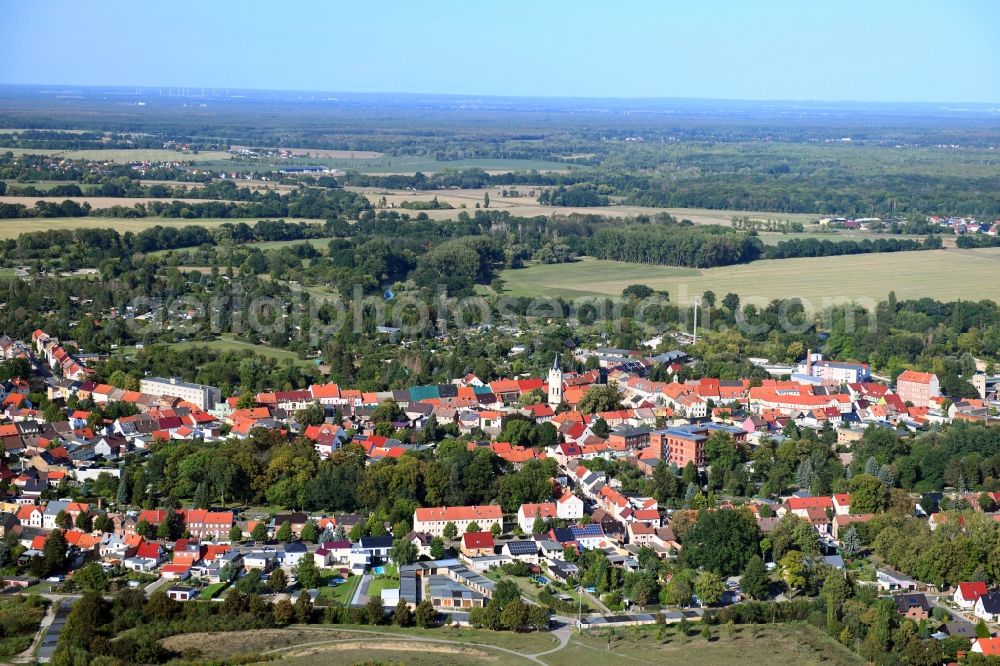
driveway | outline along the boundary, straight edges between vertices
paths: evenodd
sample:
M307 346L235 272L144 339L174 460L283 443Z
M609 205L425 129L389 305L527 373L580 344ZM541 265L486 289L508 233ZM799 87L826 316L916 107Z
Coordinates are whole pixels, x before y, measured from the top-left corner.
M364 606L369 602L368 590L373 577L368 573L364 573L358 585L350 604L352 606Z

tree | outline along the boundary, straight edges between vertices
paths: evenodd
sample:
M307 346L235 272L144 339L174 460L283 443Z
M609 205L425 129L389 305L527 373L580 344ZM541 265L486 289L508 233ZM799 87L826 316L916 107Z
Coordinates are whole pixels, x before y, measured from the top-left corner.
M383 623L385 619L385 611L383 601L379 595L370 596L365 608L365 616L368 624L375 625L379 625Z
M779 562L782 578L788 587L793 590L800 589L804 587L806 583L806 569L804 559L802 553L796 550L789 550Z
M298 423L305 426L318 426L324 424L326 415L325 409L321 403L313 401L305 408L295 412L295 418Z
M850 513L855 514L875 513L884 511L888 505L889 497L889 489L874 476L869 474L857 474L850 480L851 494Z
M197 487L193 499L193 504L195 508L209 508L211 502L208 485L204 480Z
M519 598L507 604L501 612L501 623L507 630L520 632L526 629L528 618L528 608Z
M262 572L255 568L250 570L242 577L238 579L234 587L240 592L244 594L258 594L264 591L264 584L262 580ZM273 587L275 582L273 573L269 580L270 589L275 592L280 592L284 590L284 587L279 588ZM280 572L284 577L284 571Z
M403 566L411 564L417 560L419 556L418 548L414 542L403 538L399 538L394 540L390 553L391 560L398 566Z
M415 612L415 620L418 627L425 628L430 628L436 626L438 614L429 600L425 599L417 605Z
M432 559L440 559L444 557L444 541L439 537L433 537L430 543L430 551Z
M291 601L288 598L280 600L273 605L273 614L275 623L279 625L286 625L292 622L295 616L295 609Z
M128 500L130 495L129 480L127 470L123 470L120 477L116 492L116 503L120 510L128 505Z
M695 592L702 604L707 606L711 606L716 604L720 601L725 590L725 585L719 575L711 571L702 571L695 581Z
M288 578L283 569L278 568L271 572L268 581L268 586L272 592L277 593L283 592L288 587Z
M609 435L609 428L607 422L603 417L598 417L592 424L590 428L594 435L605 438Z
M72 517L64 510L60 510L57 514L55 520L55 524L60 528L64 530L68 530L72 529L73 525Z
M107 590L108 584L108 578L103 568L97 562L91 562L86 565L75 572L73 579L74 583L79 586L82 590L89 592L103 593Z
M748 560L741 577L740 586L743 592L753 599L762 600L768 598L768 576L762 558L755 555Z
M743 511L724 509L717 511L704 511L700 513L696 522L688 529L683 538L683 559L686 565L693 568L702 568L710 570L722 576L736 575L742 571L750 557L758 551L760 535L756 522Z
M449 540L454 540L457 535L457 526L453 522L449 521L445 524L442 533L445 538Z
M843 545L842 549L844 554L849 558L855 558L862 552L863 546L855 526L851 525L845 535L843 541Z
M228 536L230 542L235 543L241 540L243 536L243 530L238 525L234 524L230 530Z
M68 551L68 545L62 530L55 529L50 532L45 541L43 548L43 557L46 571L49 573L61 570L65 565L66 556Z
M151 525L145 520L140 520L136 525L136 533L145 538L145 539L149 539L153 537L155 533L155 531Z
M617 388L611 385L595 385L590 388L581 400L578 406L578 410L585 414L592 414L597 412L614 411L621 408L622 395Z
M313 553L306 553L299 562L296 568L296 573L298 581L302 588L307 589L313 589L318 587L320 579L320 573L315 563L315 559Z
M500 523L493 523L491 526L490 531L493 536L496 537L500 536L502 533L502 528Z
M297 622L304 624L310 622L313 611L313 604L309 594L304 588L300 593L295 603L294 607L295 615Z
M483 530L477 521L470 521L466 528L466 533L477 533Z
M393 616L393 621L395 625L402 627L409 627L413 625L414 621L413 613L405 600L400 599L396 606Z
M282 522L275 536L277 541L283 543L289 543L292 539L292 531L290 522L287 520Z
M989 638L991 635L990 629L981 618L977 623L975 627L975 634L977 638Z
M304 526L300 535L301 542L316 543L319 538L319 530L317 524L313 521L308 521Z
M79 530L85 532L91 532L93 529L93 518L89 513L81 511L77 516L75 523L75 527Z
M495 587L492 601L495 601L499 608L502 609L512 602L520 599L520 594L519 589L514 581L505 578L499 581Z
M266 524L262 521L258 521L252 530L250 535L253 540L261 543L267 539L267 529Z
M547 525L546 521L542 518L539 511L537 511L532 526L532 534L539 534L543 533L547 531Z

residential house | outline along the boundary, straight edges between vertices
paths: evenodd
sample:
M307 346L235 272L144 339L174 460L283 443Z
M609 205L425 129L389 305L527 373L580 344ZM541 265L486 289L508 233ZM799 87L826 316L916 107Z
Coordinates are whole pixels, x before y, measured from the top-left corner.
M893 595L893 599L899 613L918 623L929 618L931 607L925 595L917 593L906 593Z
M984 582L961 582L957 586L953 596L954 603L961 608L970 609L974 608L978 599L989 592L988 588Z
M495 544L493 536L490 532L465 532L462 537L461 553L470 558L476 557L491 556L495 554Z
M566 491L556 502L556 512L559 519L574 521L582 518L584 511L584 505L582 500L570 491Z
M533 530L534 521L539 518L543 521L547 521L552 520L558 517L557 504L552 502L544 503L527 503L520 506L517 514L518 520L518 525L523 533L530 534Z
M974 606L974 612L975 616L987 622L1000 622L1000 591L995 592L990 592L979 597Z

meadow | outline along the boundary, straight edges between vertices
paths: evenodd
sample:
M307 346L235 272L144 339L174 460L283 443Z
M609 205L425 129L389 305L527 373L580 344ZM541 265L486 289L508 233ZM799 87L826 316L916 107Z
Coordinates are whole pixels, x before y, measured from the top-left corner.
M884 299L892 289L899 298L930 297L945 301L961 298L967 300L994 299L998 296L995 277L1000 266L1000 248L971 250L944 249L940 250L756 261L748 264L702 269L633 264L585 258L575 263L539 265L504 271L501 275L506 295L555 297L618 296L629 284L644 284L658 290L667 290L673 303L686 302L709 289L720 295L730 292L738 293L744 301L751 298L767 302L773 299L799 297L818 305L825 299Z

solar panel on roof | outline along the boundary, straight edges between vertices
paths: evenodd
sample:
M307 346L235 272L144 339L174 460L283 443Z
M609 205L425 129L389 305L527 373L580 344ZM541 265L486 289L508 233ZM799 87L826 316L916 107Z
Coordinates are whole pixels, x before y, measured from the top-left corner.
M575 526L570 528L576 537L585 536L599 536L603 535L603 531L599 524L592 524L594 523L581 526Z
M509 552L513 555L528 555L537 553L537 545L532 541L512 541L507 544Z

